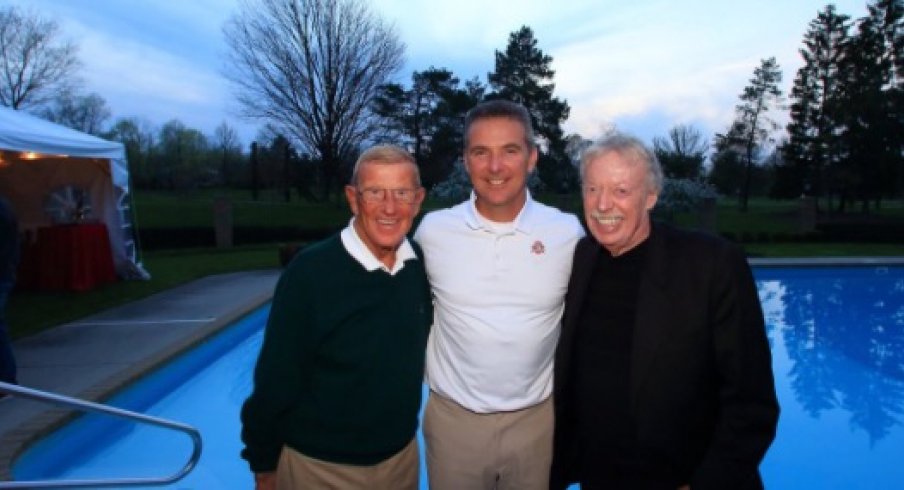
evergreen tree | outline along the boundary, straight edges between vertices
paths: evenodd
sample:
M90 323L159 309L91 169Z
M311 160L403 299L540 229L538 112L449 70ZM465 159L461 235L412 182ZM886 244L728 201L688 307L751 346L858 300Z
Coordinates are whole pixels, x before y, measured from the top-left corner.
M716 134L714 140L714 152L711 158L711 167L707 175L707 182L715 188L719 194L734 197L741 196L741 183L744 177L743 147L739 144L740 136L731 132L737 126L732 126L727 134Z
M528 26L523 26L511 34L505 52L495 51L495 71L488 74L489 83L494 91L487 97L506 99L524 105L530 113L535 131L539 137L540 157L538 165L541 179L548 189L558 192L570 192L576 190L578 185L577 171L568 157L567 146L561 125L567 119L570 109L567 103L553 96L554 86L553 79L555 72L549 67L553 59L539 49L533 32Z
M875 3L867 6L873 27L882 39L883 49L882 59L885 68L889 70L887 83L884 88L887 120L885 121L886 149L879 174L877 198L883 194L898 195L904 190L904 160L901 156L904 152L904 0L877 0ZM877 199L876 206L880 206Z
M749 171L749 186L748 191L750 196L764 196L768 194L773 177L772 167L776 159L775 152L766 153L764 147L757 147L753 159L763 163L748 169L746 165L746 147L743 139L738 132L743 128L739 125L735 125L725 134L716 133L713 145L714 151L710 159L711 166L706 176L705 182L711 186L721 195L736 197L740 196Z
M773 189L774 197L787 198L803 195L813 195L819 197L821 193L821 166L817 165L813 153L816 146L816 126L813 122L815 110L819 105L812 73L805 64L797 73L790 95L792 101L789 107L790 121L786 127L788 137L780 147L784 155L785 166L778 170L780 189Z
M428 189L448 176L456 160L461 153L463 122L465 112L482 99L484 89L478 80L468 81L462 88L458 78L449 70L432 67L423 72L413 72L411 88L407 89L399 84L391 83L380 87L372 105L373 112L382 120L383 133L374 138L379 141L400 142L411 151L421 169L421 179Z
M884 180L889 177L890 167L900 160L900 135L895 134L896 125L892 107L891 84L893 72L893 64L886 48L882 25L883 20L877 11L871 11L870 15L858 20L857 31L850 43L844 73L841 81L843 101L848 110L845 114L846 130L843 137L848 151L841 160L835 183L840 193L839 210L843 212L847 204L855 199L861 201L863 211L869 211L869 201L874 199L878 202L885 187Z
M736 108L736 117L728 134L738 144L742 147L745 168L744 177L740 190L739 201L740 212L746 212L747 208L755 157L770 140L771 133L779 127L769 116L769 111L781 105L781 90L778 85L783 76L776 60L772 57L761 61L761 65L756 68L748 86L744 90L740 96L741 102Z
M464 117L467 111L483 99L485 92L485 87L476 77L465 82L463 87L455 85L452 90L444 92L444 98L437 106L433 116L436 122L432 139L425 155L425 161L428 167L422 177L432 183L440 182L446 179L453 170L456 163L462 155L463 143Z
M810 194L820 198L826 193L828 172L841 155L839 137L842 128L839 86L839 75L847 48L848 39L849 17L836 13L834 5L828 5L810 24L803 41L804 46L799 51L804 62L796 75L791 93L790 121L786 128L790 139L782 146L785 165L776 171L782 176L782 184L784 197L791 197L802 194ZM786 182L789 178L795 182Z

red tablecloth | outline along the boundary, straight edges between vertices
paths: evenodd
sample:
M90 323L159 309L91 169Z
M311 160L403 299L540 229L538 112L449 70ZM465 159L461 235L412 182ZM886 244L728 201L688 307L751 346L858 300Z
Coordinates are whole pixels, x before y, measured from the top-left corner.
M17 286L23 289L58 291L62 290L85 291L106 283L114 282L116 277L109 239L106 226L101 223L82 223L84 224L62 225L38 228L34 242L25 242L18 272Z

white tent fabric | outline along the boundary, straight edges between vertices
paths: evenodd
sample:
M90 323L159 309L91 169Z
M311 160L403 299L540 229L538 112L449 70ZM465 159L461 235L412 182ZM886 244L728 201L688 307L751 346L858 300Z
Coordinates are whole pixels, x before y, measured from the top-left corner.
M137 260L137 254L130 216L129 176L124 146L120 143L109 141L47 121L20 111L0 106L0 183L0 193L7 197L17 214L21 227L26 231L32 231L38 227L52 224L51 217L44 212L44 201L54 189L72 185L88 192L92 209L93 218L107 225L114 262L118 274L124 278L145 278L149 277ZM40 158L34 159L23 158L23 154L28 152L40 154Z

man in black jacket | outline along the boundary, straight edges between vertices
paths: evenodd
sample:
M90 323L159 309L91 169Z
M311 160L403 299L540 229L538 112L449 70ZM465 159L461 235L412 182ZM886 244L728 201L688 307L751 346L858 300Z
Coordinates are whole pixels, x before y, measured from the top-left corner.
M554 391L556 426L550 488L561 489L578 480L583 489L762 489L758 466L774 437L779 413L763 316L752 274L743 253L724 239L652 223L650 215L662 186L662 171L653 153L635 138L616 134L599 141L583 154L581 166L585 218L590 235L577 244L566 300L562 332L556 353Z

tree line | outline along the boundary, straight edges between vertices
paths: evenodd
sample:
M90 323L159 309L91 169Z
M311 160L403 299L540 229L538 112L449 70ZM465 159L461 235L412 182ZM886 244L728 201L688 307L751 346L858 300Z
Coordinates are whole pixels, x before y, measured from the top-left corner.
M669 178L704 182L723 195L737 197L740 209L745 212L750 195L767 195L773 198L813 197L822 211L843 213L858 203L862 212L879 209L883 199L900 197L904 191L904 3L900 0L878 0L866 6L867 14L856 20L838 13L832 4L825 6L809 24L799 52L804 62L796 73L787 106L781 90L782 73L775 58L763 59L739 97L734 118L725 132L714 134L708 170L704 167L710 147L700 131L690 126L679 125L669 131L668 138L654 137L654 148ZM789 120L783 137L776 139L781 127L775 120L776 112L788 110Z
M880 207L883 198L899 196L904 188L904 79L904 2L897 0L878 0L867 6L867 15L854 21L848 16L837 13L833 5L827 5L809 25L800 51L805 65L797 72L791 93L790 122L787 127L788 139L781 147L783 159L774 195L782 197L805 193L824 201L827 208L842 211L859 201L862 211Z
M238 100L245 116L264 121L293 148L285 153L298 161L292 166L314 187L311 196L328 200L346 180L361 145L389 141L409 148L421 168L424 186L431 189L451 176L461 152L464 113L479 101L492 98L505 98L519 102L529 110L540 142L539 178L535 183L553 191L569 192L577 189L576 171L565 151L565 139L561 125L568 118L569 105L554 95L552 58L539 49L532 30L526 25L511 34L506 49L495 53L495 70L487 75L487 84L476 78L464 82L448 69L434 66L412 73L410 85L391 81L394 74L401 68L404 45L394 30L362 3L354 0L262 0L253 4L244 4L223 28L229 48L227 74L237 89Z
M535 190L570 194L578 189L576 157L590 141L577 134L565 134L562 127L571 110L566 100L556 96L551 57L541 50L531 28L525 25L510 34L506 47L495 52L494 70L485 77L462 80L447 68L432 66L413 72L406 84L392 79L402 66L405 47L394 28L358 0L261 0L242 4L222 28L228 49L226 77L231 81L243 116L262 125L253 148L242 147L234 129L224 122L209 136L173 120L156 129L139 118L121 118L102 130L111 113L100 95L81 92L75 74L79 66L72 44L57 41L57 25L11 6L0 10L1 57L6 72L20 74L0 84L0 104L30 110L65 125L125 143L136 187L177 189L205 185L282 188L287 200L292 192L311 200L335 199L361 146L381 141L404 145L416 156L425 186L440 194L468 184L459 164L464 113L479 101L501 97L522 103L531 114L541 151L538 168L529 185ZM751 194L785 198L813 196L824 209L843 212L858 202L864 212L879 207L883 198L900 197L904 184L904 0L876 0L866 5L867 15L854 21L828 4L809 25L799 51L805 64L797 71L787 103L780 88L782 73L774 57L763 59L740 94L732 123L709 141L698 128L681 124L651 142L669 180L666 193L689 194L693 198L717 193L736 197L743 211ZM774 116L785 109L790 120L783 134Z

